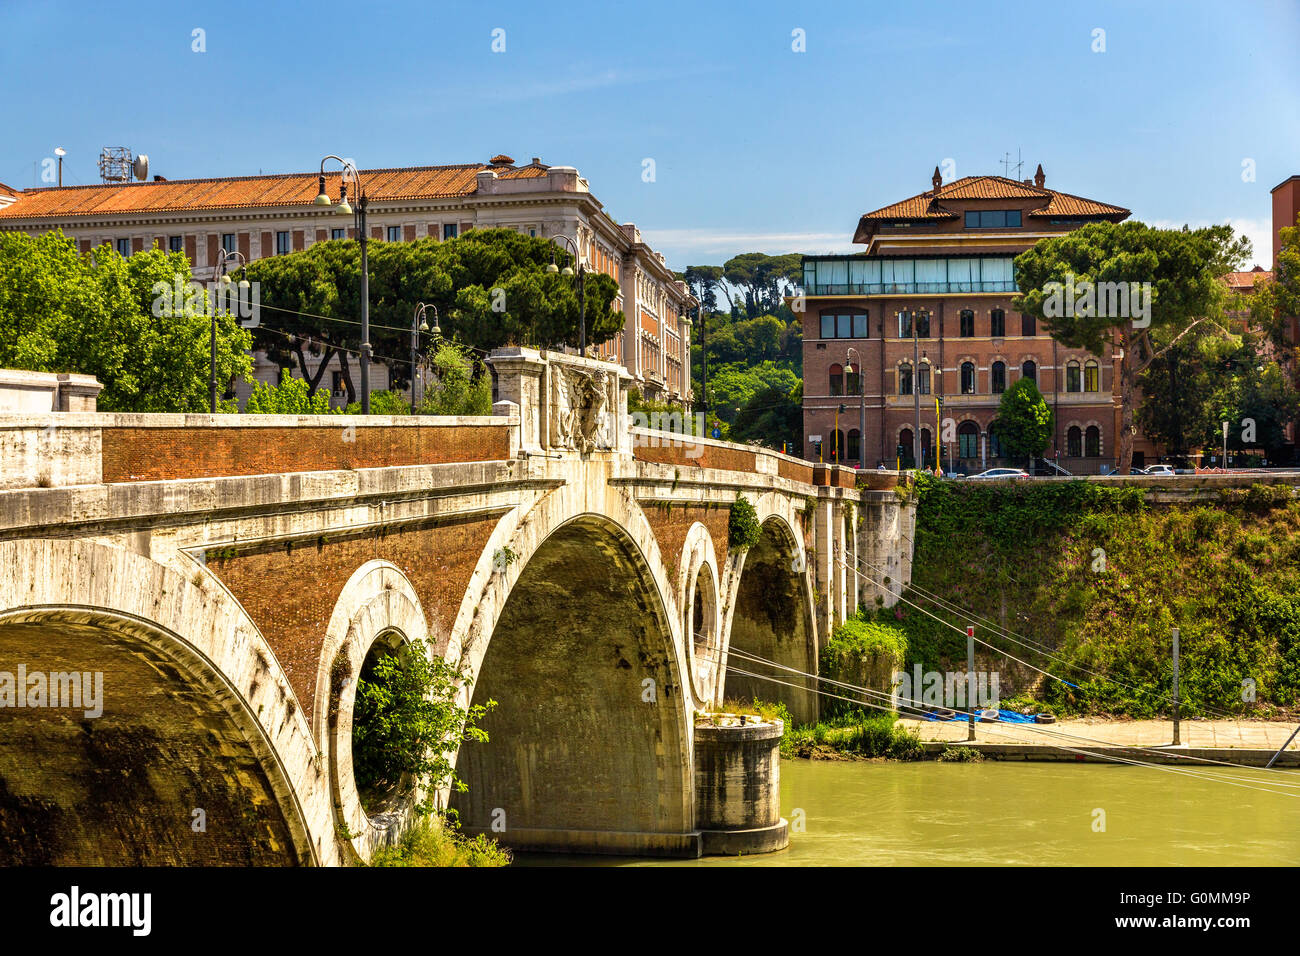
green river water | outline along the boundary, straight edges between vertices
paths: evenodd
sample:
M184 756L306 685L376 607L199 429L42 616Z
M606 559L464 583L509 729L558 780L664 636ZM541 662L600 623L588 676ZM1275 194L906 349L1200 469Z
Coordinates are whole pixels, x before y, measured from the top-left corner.
M708 858L690 861L529 858L518 861L526 864L569 863L640 865L740 866L826 865L913 866L991 865L1214 866L1300 865L1300 772L1217 768L1211 772L1279 792L1263 792L1158 769L1100 764L985 761L971 764L782 760L781 767L782 813L793 822L801 810L804 832L793 832L790 847L783 852L739 858ZM1096 809L1105 811L1105 832L1093 831Z

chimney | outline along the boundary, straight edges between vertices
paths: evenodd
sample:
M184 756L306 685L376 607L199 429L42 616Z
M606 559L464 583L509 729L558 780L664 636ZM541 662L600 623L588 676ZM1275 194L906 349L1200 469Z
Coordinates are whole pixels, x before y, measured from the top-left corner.
M1034 185L1040 188L1044 188L1045 180L1045 174L1040 162L1037 167L1034 177Z
M942 177L938 166L936 166L932 177L933 190L937 192L942 184Z

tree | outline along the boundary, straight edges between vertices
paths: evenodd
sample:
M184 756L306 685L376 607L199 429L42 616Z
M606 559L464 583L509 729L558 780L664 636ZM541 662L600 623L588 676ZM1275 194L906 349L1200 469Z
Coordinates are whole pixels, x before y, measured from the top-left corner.
M780 309L784 295L794 291L801 279L801 255L794 253L775 256L755 252L738 255L726 261L722 268L724 280L741 292L743 314L751 318ZM738 308L732 299L733 312Z
M285 374L278 385L270 385L264 382L256 382L245 407L246 414L273 414L306 415L330 414L336 412L330 406L328 393L323 391L312 392L307 382Z
M1257 281L1249 301L1252 319L1264 328L1270 340L1288 363L1295 356L1296 343L1289 340L1290 319L1300 315L1300 217L1295 226L1280 228L1279 233L1281 244L1273 266L1273 281Z
M412 242L373 242L369 244L371 342L376 361L388 366L391 384L399 388L409 386L411 374L409 359L411 319L419 302L436 306L443 335L485 351L504 345L577 346L579 337L579 312L576 279L546 272L553 258L561 267L569 263L568 254L546 241L505 229L472 230L455 239L440 242L430 237ZM360 351L360 251L354 240L332 240L300 252L255 261L246 268L247 278L260 282L263 322L257 333L257 345L282 366L295 364L314 392L330 362L337 360L350 403L356 396L350 369L351 357ZM619 290L611 276L590 272L584 279L588 344L594 346L609 340L623 328L623 314L612 309ZM310 374L306 355L322 356L319 368Z
M1010 458L1023 457L1031 459L1042 455L1052 441L1054 432L1053 414L1032 378L1020 378L1003 392L994 424L998 441Z
M1070 348L1085 348L1100 356L1108 344L1121 351L1121 396L1120 471L1127 474L1132 461L1137 376L1195 328L1219 320L1227 292L1219 277L1238 266L1250 252L1250 242L1227 226L1174 230L1157 229L1135 222L1090 224L1064 235L1043 240L1015 258L1016 278L1020 291L1012 306L1043 321L1053 338Z
M742 405L730 428L731 440L745 442L759 442L774 449L781 450L784 444L797 451L802 448L802 382L791 390L775 385L767 385Z
M799 378L793 371L768 360L749 367L739 364L725 366L711 373L709 383L711 411L724 421L732 422L743 405L752 401L760 393L772 387L788 395L801 383Z
M206 293L190 296L191 269L183 254L152 249L123 258L109 245L98 246L81 256L73 241L57 230L35 237L20 233L0 233L0 367L93 375L104 387L97 400L100 410L134 412L205 412L209 409L210 333L209 299ZM222 384L247 378L251 371L251 335L227 315L217 319L217 378ZM221 410L234 411L234 403L226 400Z
M1228 448L1239 451L1251 450L1260 451L1271 461L1279 461L1287 445L1286 426L1300 415L1300 396L1287 373L1276 362L1263 362L1253 350L1246 348L1233 361L1232 374L1210 398L1206 405L1217 412L1205 426L1201 436L1205 446L1214 447L1221 438L1221 421L1229 422Z
M454 343L443 342L434 354L432 362L437 379L424 393L419 408L419 414L444 415L490 415L492 411L491 381L482 363L476 362L469 349Z

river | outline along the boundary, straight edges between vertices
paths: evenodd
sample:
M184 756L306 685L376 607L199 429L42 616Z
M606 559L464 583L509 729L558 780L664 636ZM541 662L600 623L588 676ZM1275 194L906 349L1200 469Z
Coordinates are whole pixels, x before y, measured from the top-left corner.
M523 864L587 863L599 865L794 866L842 865L889 866L996 865L1209 866L1300 865L1300 772L1218 768L1211 772L1279 792L1263 792L1159 769L1101 764L984 761L970 764L783 760L781 766L782 810L788 820L802 822L804 832L792 832L790 848L774 854L686 861L522 857ZM1104 830L1094 830L1097 810L1104 811Z

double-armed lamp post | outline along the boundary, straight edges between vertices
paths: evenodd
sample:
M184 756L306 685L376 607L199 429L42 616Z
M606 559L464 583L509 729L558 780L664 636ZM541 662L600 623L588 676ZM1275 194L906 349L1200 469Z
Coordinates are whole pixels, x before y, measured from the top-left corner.
M370 414L370 382L369 369L372 350L369 335L369 303L366 211L367 199L359 172L352 162L332 154L323 158L320 165L319 187L320 191L314 202L315 206L327 208L333 206L339 215L353 215L361 256L361 322L360 379L362 414ZM340 184L340 198L337 205L333 204L327 192L324 168L327 160L336 160L343 166ZM349 174L354 182L358 199L355 211L347 199L347 183Z
M212 303L210 307L211 315L210 346L210 413L217 413L218 393L218 385L216 373L217 333L217 321L219 313L218 303ZM247 259L240 252L227 252L223 251L214 269L214 278L218 286L218 302L224 297L220 295L232 282L229 273L229 262L233 259L239 260L241 269L247 266ZM252 284L245 278L238 281L238 289L249 290Z
M417 306L412 320L411 359L411 404L412 412L416 411L417 401L416 381L418 365L419 332L432 332L432 344L437 342L441 332L438 321L438 312L436 306L420 302ZM431 330L427 322L427 315L430 310L433 314L433 325Z
M567 236L561 234L551 237L551 242L562 242L571 249L574 260L574 267L566 266L562 269L559 268L552 252L552 261L547 267L547 272L551 274L559 273L567 277L574 277L576 269L580 327L579 332L579 354L586 358L585 297L585 286L584 282L586 269L576 243Z

